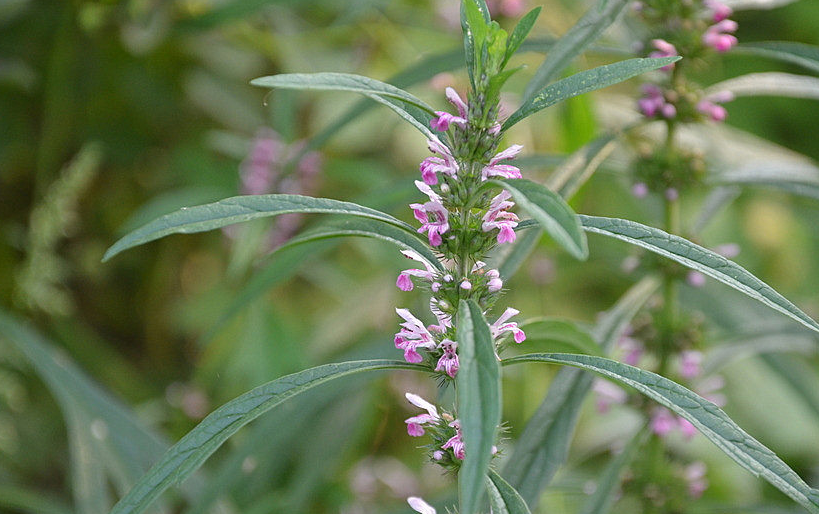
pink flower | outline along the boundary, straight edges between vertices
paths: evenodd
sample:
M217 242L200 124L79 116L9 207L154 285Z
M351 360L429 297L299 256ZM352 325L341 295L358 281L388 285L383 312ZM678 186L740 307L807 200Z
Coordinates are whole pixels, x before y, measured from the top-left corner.
M405 396L409 402L415 406L426 410L428 414L423 414L411 417L406 419L407 429L409 435L415 437L423 436L425 432L423 425L439 422L440 418L436 407L419 396L411 393L405 393Z
M675 188L667 188L664 195L667 200L670 201L676 201L679 197L679 193L677 189Z
M436 510L422 499L418 497L408 497L407 500L412 509L421 514L436 514Z
M701 497L703 493L708 487L709 483L705 477L707 469L705 464L700 461L696 461L687 466L684 471L684 479L687 483L688 494L691 498L696 499Z
M425 184L434 185L438 183L437 173L443 173L449 176L455 176L459 170L459 166L456 160L447 146L442 143L436 137L427 141L428 147L430 151L439 155L441 157L432 156L427 158L422 161L419 167Z
M491 269L486 272L486 275L489 279L487 283L488 290L491 292L496 292L502 289L503 285L503 282L499 275L499 271L495 269Z
M704 3L707 9L712 10L712 18L714 22L719 22L729 17L733 14L732 8L724 4L718 0L705 0Z
M461 127L465 127L467 122L466 118L455 116L445 111L435 111L436 117L431 120L430 123L431 128L438 131L444 131L448 130L451 124L455 124Z
M672 104L667 102L660 88L653 84L643 84L642 89L644 96L638 100L638 108L643 115L650 118L658 114L667 119L672 118L676 115L676 107Z
M434 268L423 258L415 252L408 250L404 250L400 252L407 258L420 262L424 265L425 270L410 268L412 269L403 270L399 275L396 282L397 287L403 291L410 291L415 287L410 277L413 276L432 282L434 280L435 272Z
M447 449L451 449L457 459L463 460L465 456L464 445L460 428L460 424L459 420L455 420L448 425L456 429L456 435L450 438L441 448L445 450Z
M647 184L640 182L635 184L634 184L631 190L633 196L638 199L643 198L648 194L649 190ZM641 105L641 110L646 117L651 117L656 110L652 111L652 114L648 114L649 110L644 110Z
M489 327L493 338L496 339L502 334L506 332L511 332L516 343L522 343L526 338L525 334L518 326L516 322L507 322L508 319L518 314L519 311L511 307L506 309L502 315Z
M701 352L692 350L688 350L680 353L679 370L679 374L684 378L689 380L695 378L701 374L702 370L701 366L702 364L703 356Z
M679 55L674 45L662 39L653 39L651 42L652 46L657 50L650 53L648 57L655 58L673 57ZM660 69L664 71L669 71L674 68L675 64L672 63L661 68Z
M452 326L451 317L443 311L440 305L441 301L434 297L430 297L430 309L436 317L439 325L430 325L427 329L442 333L448 328Z
M430 245L435 246L441 245L443 241L441 235L449 230L448 217L448 212L444 206L438 201L430 201L423 204L415 203L409 205L413 210L415 218L423 224L418 230L419 233L428 232L428 237Z
M678 426L681 432L686 440L690 440L693 436L697 434L697 430L695 426L690 422L686 419L681 417L677 417Z
M412 363L420 363L424 358L417 352L417 348L421 348L434 349L436 345L432 335L423 324L406 309L396 309L396 313L406 321L400 325L402 329L395 335L394 340L396 348L404 350L404 356L406 361Z
M718 52L723 53L729 50L738 43L737 38L731 34L736 31L738 26L735 21L728 19L724 19L707 28L702 37L703 44L712 48Z
M482 170L482 180L486 180L491 177L496 176L504 178L521 178L522 176L519 168L508 164L501 164L502 161L514 159L517 154L521 151L523 145L513 145L508 148L496 154Z
M459 360L456 353L457 347L457 343L448 339L444 339L439 346L444 352L437 364L435 370L438 371L444 370L450 377L454 378L459 368Z
M623 404L627 399L627 394L625 390L605 379L596 378L593 383L593 390L596 394L596 408L599 413L604 414L609 411L612 404Z
M686 276L686 281L690 286L698 288L703 287L706 283L706 277L701 273L697 271L689 271Z
M677 427L677 420L667 408L659 407L653 411L650 422L651 430L660 437L665 437Z
M489 209L483 218L482 229L485 232L496 229L500 229L496 239L499 244L515 242L516 237L514 230L518 223L518 216L506 210L515 205L510 201L511 195L508 191L504 190L492 199Z
M727 110L720 104L731 101L734 99L733 93L729 91L721 91L707 96L696 105L697 111L707 116L712 120L718 122L724 121L727 117Z
M622 359L622 362L632 366L637 366L638 363L644 352L644 345L639 341L627 336L623 336L618 340L617 345L620 350L624 352Z

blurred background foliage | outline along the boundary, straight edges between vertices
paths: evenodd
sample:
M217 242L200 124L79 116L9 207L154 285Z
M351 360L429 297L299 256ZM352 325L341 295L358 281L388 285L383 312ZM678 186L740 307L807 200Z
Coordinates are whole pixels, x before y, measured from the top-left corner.
M457 3L422 0L5 0L0 6L0 304L12 316L1 324L27 320L60 351L53 357L0 345L0 510L31 512L103 512L168 443L181 437L212 409L249 388L306 366L356 357L397 357L391 342L396 327L395 306L421 306L421 294L399 292L393 285L403 259L393 249L366 239L326 242L269 255L268 221L234 231L170 237L130 251L102 265L102 252L129 228L170 210L240 193L240 171L266 126L292 149L318 135L322 162L315 195L357 201L408 220L418 162L425 156L424 142L380 107L337 129L326 132L358 100L348 95L266 92L247 85L253 77L283 72L344 71L386 80L431 55L460 51ZM382 512L398 507L407 494L447 494L449 482L424 464L404 430L405 390L434 395L424 378L397 374L366 382L354 379L304 397L245 429L208 463L187 504L204 513L222 497L222 508L239 512ZM814 316L819 316L819 210L816 201L761 189L744 191L701 237L705 246L736 241L743 249L737 260ZM726 369L729 414L748 431L778 452L814 486L819 485L819 399L809 391L798 397L774 367L793 369L816 390L816 359L781 355L734 361ZM592 237L590 261L575 263L545 240L508 286L508 302L528 317L550 315L590 322L637 279L621 267L630 252L624 245ZM510 136L536 158L523 175L543 181L562 157L600 134L615 105L633 107L637 82L571 100L517 127ZM730 104L729 124L819 160L815 133L819 105L810 99L742 98ZM629 424L628 414L603 420L588 411L575 440L572 459L543 500L557 512L575 505L607 452ZM819 45L819 3L803 0L779 9L737 13L739 41L790 40ZM572 200L576 211L655 222L660 206L631 197L629 179L615 166L605 167ZM703 289L684 291L688 305L709 313L709 341L782 320L710 283ZM781 498L701 441L679 448L707 461L714 471L703 504ZM537 406L555 370L514 369L506 380L505 416L514 437ZM757 57L729 54L702 74L704 85L752 71L803 71ZM591 2L548 1L534 32L536 38L562 34ZM465 72L456 68L415 85L411 90L434 105L442 105L444 85L465 89ZM616 52L629 52L626 24L611 29L601 43ZM593 52L573 65L578 71L612 56ZM527 77L511 80L507 102L515 103ZM543 54L527 53L518 59L534 70ZM48 382L49 366L77 365ZM697 216L701 198L687 202L687 220ZM60 396L60 390L87 398L87 404ZM504 16L502 2L495 2L502 25L515 21ZM128 454L129 443L141 449L142 461Z

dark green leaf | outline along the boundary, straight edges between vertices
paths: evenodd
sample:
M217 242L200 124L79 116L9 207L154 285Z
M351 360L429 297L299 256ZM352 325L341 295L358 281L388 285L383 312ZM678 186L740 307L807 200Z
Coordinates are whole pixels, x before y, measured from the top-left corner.
M505 57L501 67L505 67L508 61L521 46L531 30L543 7L538 6L527 13L517 24L508 39Z
M491 507L494 514L530 514L530 511L526 503L514 488L492 469L489 469L487 476L487 487Z
M709 250L678 236L628 220L580 215L584 230L619 239L666 257L715 279L737 290L790 317L815 331L819 332L819 324L765 283L737 264Z
M527 211L554 240L576 258L581 259L587 258L588 254L586 239L582 231L578 217L562 198L544 186L525 179L489 179L487 183L496 184L508 190L520 207Z
M539 111L566 99L618 83L650 70L654 70L679 60L679 56L666 58L635 58L587 70L558 81L542 89L528 100L504 122L502 129L506 130L521 120Z
M458 412L465 449L465 457L458 474L460 509L461 514L475 514L483 494L484 480L492 455L492 451L501 417L501 396L500 369L489 327L478 305L472 300L460 300L456 325L456 335L460 365L456 378Z
M357 361L323 365L282 377L258 387L221 406L207 417L170 449L164 455L115 506L111 514L137 513L144 512L159 495L175 483L180 483L197 469L231 436L243 426L286 400L322 383L358 372L391 369L422 370L426 368L398 361L373 360L369 361Z
M733 49L734 53L744 54L767 57L798 65L815 72L819 72L819 47L811 45L796 42L780 41L766 41L758 42L742 43Z
M597 6L589 9L573 27L556 42L526 88L524 94L524 99L528 100L538 91L558 77L567 66L590 45L600 37L605 30L618 18L620 14L629 3L629 0L598 0Z
M104 255L103 262L124 250L173 234L180 233L188 234L212 230L236 223L293 212L343 214L364 217L379 220L399 227L411 233L416 233L411 226L385 213L349 202L296 195L270 194L231 197L214 203L184 208L161 217L128 234L115 243Z
M442 271L445 269L435 254L425 242L415 235L391 225L365 218L353 218L355 219L330 220L308 230L296 236L283 245L280 249L317 240L336 237L353 236L371 237L391 242L406 250L410 250L420 255L429 265Z
M745 432L715 405L682 386L659 375L612 360L593 356L566 354L534 354L511 358L504 361L504 365L526 362L546 362L568 365L595 372L618 381L635 389L646 396L656 401L690 422L721 450L747 470L763 478L811 512L819 514L819 491L812 489L790 468L770 450Z
M475 82L476 67L480 62L481 51L486 38L487 25L490 21L489 11L484 0L461 0L460 15L464 41L465 59L468 73L473 89L477 86Z

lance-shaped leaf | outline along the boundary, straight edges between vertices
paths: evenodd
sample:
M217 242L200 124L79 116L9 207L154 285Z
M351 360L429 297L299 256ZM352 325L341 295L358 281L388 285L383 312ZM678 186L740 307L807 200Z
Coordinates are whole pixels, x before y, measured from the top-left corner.
M814 72L819 72L819 47L802 43L783 41L766 41L760 42L743 43L731 50L736 53L767 57L798 65Z
M429 137L431 133L428 128L429 122L434 115L434 110L423 101L406 91L395 86L368 77L352 74L329 72L306 74L284 74L262 77L252 80L251 84L256 86L275 89L315 90L328 91L344 91L360 93L386 105Z
M809 162L782 159L777 161L759 161L748 163L740 167L716 174L710 180L715 183L721 184L768 187L778 189L796 195L819 199L819 168Z
M525 179L489 179L486 183L499 185L511 193L515 201L535 219L545 231L551 235L553 239L577 259L585 259L589 255L585 236L582 231L578 217L560 196L542 185Z
M715 279L737 290L790 317L815 331L819 332L819 324L768 285L737 264L716 253L678 236L667 233L659 229L628 220L580 215L583 227L587 231L619 239L666 257Z
M307 230L299 234L280 247L282 249L292 246L318 240L337 237L354 236L369 237L388 241L406 250L411 250L419 255L431 266L441 271L445 269L435 254L425 242L418 237L394 226L370 219L364 218L330 220Z
M538 6L526 14L517 24L508 39L506 53L501 68L502 69L506 66L507 62L523 43L531 30L539 15L542 7Z
M563 70L604 32L619 16L630 2L626 0L598 0L598 4L589 10L558 40L536 72L534 77L527 86L524 95L524 99L529 99L539 90L560 75Z
M525 329L527 345L542 343L553 346L549 348L544 348L540 351L562 352L569 348L569 353L582 353L600 356L604 355L602 348L587 331L582 328L575 322L569 320L557 318L529 319L520 325L520 329Z
M506 130L521 120L543 109L569 98L618 83L645 72L668 65L680 59L680 57L669 57L665 58L641 58L631 59L587 70L558 81L542 89L529 99L504 122L502 129Z
M494 341L480 308L473 300L460 300L457 318L456 335L460 367L456 376L458 411L465 451L465 458L458 473L460 512L464 514L475 514L483 494L484 480L492 455L492 451L501 417L501 397L500 366L495 352Z
M579 369L561 369L552 382L547 395L533 416L527 423L504 470L504 475L530 505L536 505L541 492L549 483L557 470L566 460L570 444L583 402L591 388L593 376ZM602 316L593 333L595 339L606 351L610 351L636 313L657 289L661 282L655 277L644 278L623 295L616 305Z
M173 484L181 482L197 469L231 436L243 426L288 399L325 382L359 372L392 369L425 370L420 366L398 361L384 360L355 361L319 366L279 378L258 387L221 406L207 417L166 452L163 456L114 507L110 514L137 514L145 511L158 496Z
M415 230L409 225L385 213L350 202L296 195L271 194L267 195L252 195L232 197L213 203L191 207L187 207L161 217L129 233L114 244L104 255L103 262L125 250L172 234L181 233L188 234L212 230L236 223L288 213L322 213L351 215L374 219L399 227L414 234Z
M491 507L494 514L530 514L530 511L526 503L516 490L495 471L490 469L488 472L486 483Z
M744 75L723 81L710 86L706 91L707 94L713 94L724 91L730 91L735 97L746 96L777 96L798 98L819 99L819 78L780 72L758 72Z
M525 362L546 362L567 365L593 371L629 386L646 396L656 401L690 422L707 438L742 467L763 478L811 512L819 514L819 491L811 488L789 467L770 450L745 432L715 405L682 386L659 375L609 359L591 356L570 354L531 354L504 360L504 365Z
M480 56L483 43L484 43L486 38L487 26L491 20L490 14L487 6L485 0L461 0L460 11L460 17L463 34L465 58L468 74L474 90L476 84L474 79L475 73L475 67L478 62L475 56Z

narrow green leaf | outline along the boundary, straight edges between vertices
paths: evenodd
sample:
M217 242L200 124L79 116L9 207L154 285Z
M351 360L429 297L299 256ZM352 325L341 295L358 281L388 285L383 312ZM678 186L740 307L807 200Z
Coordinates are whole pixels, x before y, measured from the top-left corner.
M572 353L578 352L591 355L604 356L603 350L590 334L575 323L569 320L557 318L544 318L540 319L528 320L520 326L525 330L527 337L527 346L541 342L548 344L556 342L561 345L573 348Z
M596 483L595 490L586 501L581 509L579 514L607 514L615 502L623 474L625 470L637 455L638 451L644 444L650 432L643 426L634 436L620 453L613 457L601 474Z
M392 369L425 370L420 366L398 361L382 360L346 362L319 366L279 378L258 387L221 406L207 417L165 453L162 457L113 508L111 514L135 514L144 512L159 495L175 483L180 483L197 469L231 436L243 426L286 400L322 383L358 372Z
M797 0L724 0L724 3L735 10L767 10L776 8L790 4Z
M393 98L384 97L374 94L364 95L379 103L389 108L421 132L426 138L431 139L436 137L429 128L432 117L426 112L421 109L411 105L404 104L400 101Z
M491 449L495 442L498 426L501 420L501 397L500 368L489 327L478 305L472 300L460 300L456 326L456 334L460 365L456 378L458 412L465 449L465 457L458 474L460 509L461 514L475 514L483 494L484 480L492 455Z
M504 365L526 362L546 362L567 365L593 371L629 386L646 396L656 401L690 422L720 449L744 468L761 477L811 512L819 514L819 491L811 488L789 467L770 450L745 432L715 405L682 386L659 375L612 360L599 357L569 354L531 354L504 360Z
M588 255L587 243L577 216L561 197L544 186L525 179L491 179L486 182L498 185L511 193L515 201L535 219L545 231L549 233L553 239L577 259L585 259Z
M460 9L461 23L464 40L465 59L469 76L473 89L477 86L474 78L476 74L480 75L480 56L484 45L486 41L487 26L490 22L490 18L488 8L484 0L462 0Z
M733 169L714 175L710 180L715 183L719 184L768 187L784 191L793 194L810 198L819 199L819 169L811 163L798 160L783 160L749 163L739 168Z
M236 223L293 212L342 214L365 217L382 221L402 228L409 232L416 233L411 226L385 213L349 202L296 195L270 194L231 197L214 203L184 208L161 217L128 234L116 242L104 255L103 262L125 250L172 234L181 233L188 234L212 230Z
M349 219L329 220L299 234L280 247L280 250L289 247L317 240L336 237L355 236L369 237L384 240L395 244L403 249L413 251L422 257L431 266L444 272L444 267L435 254L425 242L418 237L394 226L370 219L364 218Z
M551 384L546 397L526 425L504 470L504 475L519 492L529 505L536 505L542 490L548 485L558 468L566 461L570 444L583 402L591 388L593 376L581 370L566 368L560 370ZM612 308L603 315L593 331L594 338L606 351L610 351L636 313L658 288L661 282L655 277L645 277L631 288Z
M793 64L798 65L815 72L819 72L819 47L802 43L785 41L766 41L762 42L757 42L743 43L735 47L731 52L735 53L757 56L768 57Z
M606 29L613 24L629 3L629 0L598 0L597 5L586 12L554 45L526 88L523 96L527 101L538 91L558 77L567 66L590 45L599 38Z
M493 469L488 470L486 483L489 494L490 503L493 514L530 514L530 511L526 503L516 490L498 474Z
M819 78L815 77L779 72L761 72L752 73L729 79L710 86L706 91L707 95L729 90L735 97L748 96L776 96L813 99L819 99Z
M507 42L507 47L505 57L501 69L505 67L509 60L520 47L530 32L536 21L542 9L542 6L537 6L526 14L518 23L513 30Z
M580 215L583 227L587 231L613 237L643 248L668 258L711 277L788 316L815 331L819 332L819 324L769 286L739 265L709 250L678 236L628 220Z
M502 129L506 130L521 120L539 111L566 99L618 83L650 70L657 69L677 61L680 57L669 57L667 58L636 58L598 67L575 74L545 87L529 99L504 122Z

